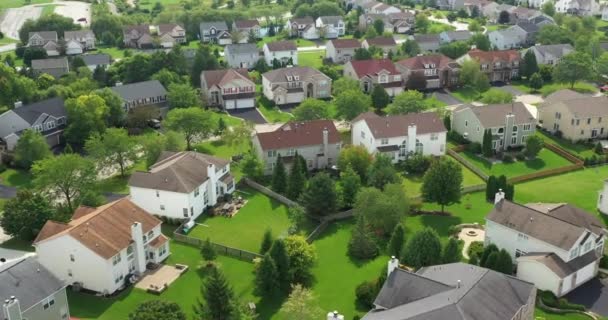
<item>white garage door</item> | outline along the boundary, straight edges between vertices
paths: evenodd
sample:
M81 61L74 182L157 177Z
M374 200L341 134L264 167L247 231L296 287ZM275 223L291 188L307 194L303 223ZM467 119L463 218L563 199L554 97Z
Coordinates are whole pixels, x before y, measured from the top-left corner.
M581 269L577 272L576 283L577 286L582 283L585 282L590 279L594 276L595 268L595 262L594 262L590 264Z
M236 109L235 106L235 101L237 100L225 100L225 108L228 110Z
M236 105L235 107L236 109L240 109L253 108L254 106L254 99L237 99L239 100L235 100Z

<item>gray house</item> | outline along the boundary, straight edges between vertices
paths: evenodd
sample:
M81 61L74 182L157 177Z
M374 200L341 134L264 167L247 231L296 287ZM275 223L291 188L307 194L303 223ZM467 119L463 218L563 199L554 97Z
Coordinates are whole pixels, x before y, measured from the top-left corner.
M34 130L40 132L45 138L51 148L61 143L61 137L67 122L67 112L62 98L58 97L41 101L24 106L21 102L16 102L14 109L7 111L0 115L0 144L2 148L11 151L13 150L23 132L28 129Z
M552 65L556 64L560 61L562 57L574 51L574 48L569 44L555 44L553 45L542 45L534 46L528 49L534 53L536 60L538 64L545 64Z
M464 263L454 263L421 268L416 272L412 272L399 268L399 261L393 257L389 262L387 279L374 302L374 309L365 315L362 320L479 320L532 320L534 316L536 289L533 284L521 280L495 271Z
M92 71L93 71L98 67L108 68L111 63L111 56L107 54L90 54L82 55L81 57L83 60L86 66Z
M437 34L420 34L418 35L410 36L409 39L414 40L419 46L421 52L429 52L434 53L439 52L440 44L440 36Z
M494 150L501 151L511 147L520 147L525 145L525 141L527 137L535 134L535 128L537 121L528 110L522 102L515 102L513 103L482 106L463 105L454 110L452 114L452 129L462 135L471 142L482 143L485 130L491 130L492 136L492 146Z
M440 38L440 43L442 44L449 43L457 41L467 41L472 37L472 33L470 31L466 30L462 30L458 31L445 31L441 32L439 36Z
M31 67L33 71L37 76L43 73L46 73L56 78L58 78L66 74L70 71L68 61L66 57L59 58L37 59L31 61Z
M65 284L54 276L33 258L30 257L16 262L9 263L5 266L0 266L0 299L4 302L0 311L0 318L4 320L65 320L70 318L70 314L69 310Z
M110 89L123 99L123 106L127 112L128 111L136 107L152 105L159 105L164 108L167 98L167 92L163 85L157 80L151 80L142 82L127 84L126 85L118 84Z
M260 58L260 51L255 44L230 44L225 47L224 56L228 64L232 68L245 68L250 69L254 67L254 66Z
M28 40L27 47L42 47L46 52L48 56L56 56L60 55L58 36L57 31L39 31L35 32L30 32L28 35Z
M226 22L222 21L216 21L212 22L201 22L199 28L200 26L200 38L202 42L207 43L216 43L220 45L226 45L232 43L232 39Z

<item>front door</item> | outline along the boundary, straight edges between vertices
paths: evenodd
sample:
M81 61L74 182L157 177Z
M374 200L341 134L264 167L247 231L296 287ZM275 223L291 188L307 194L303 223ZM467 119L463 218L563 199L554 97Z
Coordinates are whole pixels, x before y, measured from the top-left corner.
M153 260L155 255L154 252L150 251L148 254L148 260Z

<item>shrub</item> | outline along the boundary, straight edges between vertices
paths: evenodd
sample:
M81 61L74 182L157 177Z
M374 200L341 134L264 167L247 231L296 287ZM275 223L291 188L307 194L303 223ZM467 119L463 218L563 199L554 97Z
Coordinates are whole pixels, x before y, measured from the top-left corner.
M368 282L364 282L357 286L356 291L356 302L368 309L373 307L373 303L376 297L376 287L375 283L371 281L366 281Z
M516 154L515 157L518 161L524 161L526 158L525 154L521 152L520 152Z
M4 173L2 172L6 171L7 168L6 165L5 165L1 163L0 164L0 173Z
M505 163L513 163L514 161L513 157L512 156L508 154L504 154L502 157L502 161Z
M409 173L417 174L421 174L427 171L430 166L431 162L430 156L425 156L420 154L416 154L409 157L405 160L404 165L404 169Z
M484 250L484 243L481 241L476 241L471 243L468 249L468 254L471 260L472 259L474 255L478 260L481 256Z
M475 142L467 145L465 149L469 152L475 154L480 154L482 151L482 145L479 143Z
M604 269L608 269L608 256L604 255L603 256L600 261L599 267Z
M586 310L585 306L568 302L565 298L558 298L550 291L541 291L539 295L542 301L546 306L559 309L572 310L584 311Z
M471 142L458 133L454 131L449 131L447 136L448 138L448 140L460 145L461 144L468 144Z

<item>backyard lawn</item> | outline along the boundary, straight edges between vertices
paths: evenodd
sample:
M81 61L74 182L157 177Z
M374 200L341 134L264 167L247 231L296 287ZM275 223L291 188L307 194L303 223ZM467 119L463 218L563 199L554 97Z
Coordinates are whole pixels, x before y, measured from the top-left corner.
M451 90L451 95L464 102L470 102L476 100L478 100L479 96L478 92L475 91L470 88L466 87L462 87L454 90Z
M428 29L426 33L432 34L436 34L440 33L444 31L452 31L456 28L450 25L432 21L430 21L430 24Z
M587 316L581 314L573 313L561 314L549 313L542 310L538 308L536 308L535 313L535 320L590 320L591 318Z
M493 175L497 176L504 175L508 178L510 178L532 173L542 170L552 169L566 166L571 164L568 160L545 148L543 148L534 160L516 161L513 163L500 163L492 164L483 158L465 151L459 154L471 163L476 166L489 175Z
M103 193L107 193L128 194L129 192L128 181L132 173L136 171L142 171L146 170L146 164L144 159L142 159L137 161L134 165L125 172L125 176L120 176L120 174L117 174L109 178L99 181L98 186L99 190Z
M211 217L207 215L201 215L197 220L197 226L187 236L198 238L203 240L208 238L213 242L224 245L253 252L258 252L261 244L264 232L268 229L271 229L274 237L283 237L287 235L287 231L290 225L286 206L269 197L250 188L246 188L234 194L247 199L247 203L234 217L230 218L219 216Z
M419 196L421 187L423 182L423 175L406 174L402 175L403 179L403 184L407 195L411 197ZM462 186L465 187L482 184L484 184L484 181L470 170L458 162L462 168L463 178L463 182Z
M306 66L314 68L319 68L321 67L323 63L323 59L325 56L325 52L326 51L323 50L319 51L308 51L304 52L300 51L298 53L298 65L301 66Z
M32 176L29 172L22 170L8 168L4 172L0 173L0 184L13 187L30 187L32 182Z
M11 8L16 8L24 6L28 4L25 0L1 0L0 3L0 11L2 11L2 9ZM49 3L53 1L49 0L31 0L29 4L36 4Z
M266 120L270 123L286 122L292 120L293 116L289 113L281 111L279 108L273 105L265 99L257 99L258 103L258 109L262 114Z
M563 89L570 89L570 85L566 83L546 83L539 91L542 96L546 96L556 91ZM583 93L597 92L599 90L593 85L588 83L582 82L576 82L573 90ZM535 91L529 87L526 82L522 81L515 81L511 84L515 87L525 93L532 93Z
M543 140L557 145L574 155L584 159L585 158L595 155L594 150L592 146L581 143L573 143L565 139L561 139L550 134L551 133L544 132L540 130L536 130L536 135L543 139Z

